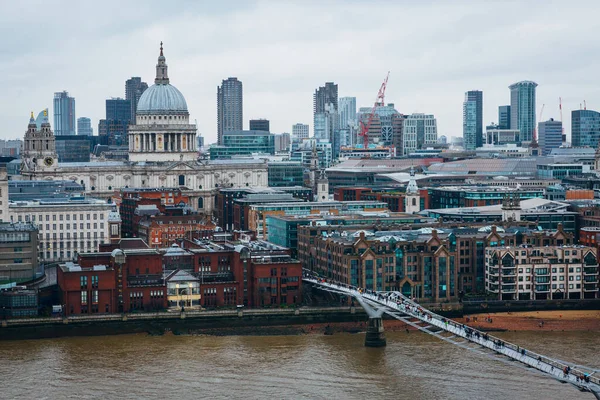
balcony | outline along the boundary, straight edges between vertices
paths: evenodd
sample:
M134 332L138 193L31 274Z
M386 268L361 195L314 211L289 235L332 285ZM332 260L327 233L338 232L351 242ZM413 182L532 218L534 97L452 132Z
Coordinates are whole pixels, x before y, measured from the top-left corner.
M593 283L595 284L584 284L584 288L583 286L584 291L595 292L599 289L598 288L597 283Z
M508 284L514 284L516 283L516 279L512 278L504 278L503 276L502 281L502 283L503 285Z
M598 283L598 277L596 276L584 276L584 282L587 283Z
M598 275L599 271L597 266L593 266L595 267L584 267L584 271L583 269L584 275Z
M492 268L494 269L489 269L489 270L488 274L494 276L498 276L499 274L499 270L496 268Z
M536 285L535 288L535 292L538 293L546 292L550 292L550 285L548 284L546 285Z

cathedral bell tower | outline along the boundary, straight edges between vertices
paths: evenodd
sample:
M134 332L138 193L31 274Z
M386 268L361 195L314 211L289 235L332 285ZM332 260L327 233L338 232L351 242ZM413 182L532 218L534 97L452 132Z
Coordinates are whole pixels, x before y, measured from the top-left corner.
M48 110L43 110L43 119L39 130L32 112L26 133L24 138L22 160L22 172L31 172L54 168L58 167L58 157L56 151L55 137L48 120Z
M405 212L410 214L414 214L420 212L420 193L415 179L415 175L414 168L411 167L409 183L407 185L405 197Z

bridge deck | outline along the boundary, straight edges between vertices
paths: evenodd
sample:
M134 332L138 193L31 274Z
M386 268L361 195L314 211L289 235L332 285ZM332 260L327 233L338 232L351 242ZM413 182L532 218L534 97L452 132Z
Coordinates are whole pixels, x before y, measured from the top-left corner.
M600 400L600 379L594 375L597 370L588 367L576 366L572 367L563 362L529 350L479 331L470 327L460 324L427 310L398 292L387 292L383 293L365 292L355 287L328 282L313 276L304 276L303 280L323 289L359 299L361 304L367 302L389 315L406 323L422 331L454 344L473 350L473 348L464 344L473 343L481 347L502 355L526 365L552 377L562 382L569 383L581 390L592 393ZM450 336L440 335L449 332ZM453 339L465 339L460 342ZM418 321L410 321L414 318Z

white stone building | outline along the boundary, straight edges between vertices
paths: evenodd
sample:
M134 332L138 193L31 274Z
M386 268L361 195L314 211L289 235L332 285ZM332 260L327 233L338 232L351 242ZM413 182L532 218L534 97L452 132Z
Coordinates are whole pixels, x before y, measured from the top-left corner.
M10 202L9 209L11 222L27 222L32 223L38 227L38 254L39 260L45 262L70 261L76 259L78 252L97 252L99 244L108 243L120 237L120 219L115 210L115 205L102 200L94 199L73 198L55 200Z
M190 123L186 101L181 92L171 85L168 77L166 61L161 47L161 51L156 68L155 84L145 91L138 102L136 124L129 127L129 161L101 161L81 163L59 163L54 146L55 140L46 116L43 126L39 131L30 121L25 137L22 168L22 179L72 180L84 185L87 194L108 198L116 189L125 188L179 187L191 200L191 207L208 214L212 213L215 191L221 187L245 187L268 186L267 164L263 161L247 160L228 160L198 161L196 149L196 126Z

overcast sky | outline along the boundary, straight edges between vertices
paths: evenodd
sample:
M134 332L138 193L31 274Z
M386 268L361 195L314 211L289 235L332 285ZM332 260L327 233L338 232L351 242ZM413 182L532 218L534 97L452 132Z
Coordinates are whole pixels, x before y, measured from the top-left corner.
M23 138L30 112L52 107L53 92L66 90L76 98L76 115L91 117L96 135L98 120L105 116L105 98L124 97L124 80L137 75L152 85L159 44L163 40L171 81L185 96L192 119L209 144L216 140L216 89L221 80L234 75L244 83L244 129L251 118L269 118L272 132L289 132L296 121L312 125L312 98L315 88L330 80L339 84L339 96L356 96L358 107L372 105L384 76L391 70L386 97L401 113L433 113L437 118L439 135L462 136L462 105L465 90L484 90L484 124L497 120L497 106L510 103L508 85L524 79L538 82L538 111L545 102L544 120L559 117L558 97L562 95L565 131L570 134L570 112L587 99L588 109L600 110L600 1L529 1L525 2L491 1L222 1L15 1L1 0L0 25L2 60L0 64L4 93L0 99L1 138Z

